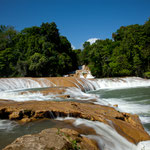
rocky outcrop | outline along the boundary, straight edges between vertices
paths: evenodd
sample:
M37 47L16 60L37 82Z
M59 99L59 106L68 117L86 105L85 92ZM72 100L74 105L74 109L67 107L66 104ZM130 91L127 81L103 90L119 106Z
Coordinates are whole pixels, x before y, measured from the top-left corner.
M78 117L86 119L95 121L99 121L109 125L116 129L117 132L119 133L131 142L136 143L146 140L150 140L150 136L146 133L137 115L133 115L131 114L118 112L118 111L111 107L106 106L102 106L89 103L85 103L71 102L70 101L66 102L43 101L31 101L25 102L1 101L0 104L0 118L3 119L17 120L21 122L27 122L45 118L51 118L53 119L57 117L64 117L69 116L78 118Z
M65 93L66 89L65 87L52 87L48 88L35 90L31 90L25 91L21 92L23 91L19 92L19 94L28 94L29 92L32 93L38 93L39 92L43 94L44 95L52 94L58 96L56 95L61 95Z
M13 143L4 148L3 150L34 150L32 149L41 150L81 150L98 150L97 144L95 143L96 142L85 137L80 135L77 131L70 129L65 128L63 129L52 128L50 129L46 129L40 132L39 134L27 135L21 137L16 139Z

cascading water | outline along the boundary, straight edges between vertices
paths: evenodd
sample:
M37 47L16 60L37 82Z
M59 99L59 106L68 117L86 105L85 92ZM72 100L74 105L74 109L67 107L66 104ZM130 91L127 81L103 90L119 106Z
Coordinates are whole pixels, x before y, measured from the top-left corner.
M148 80L136 77L128 77L126 78L114 78L96 79L86 80L88 79L69 78L65 78L66 81L71 83L76 86L72 87L66 88L64 94L69 95L73 99L77 101L94 99L93 103L104 105L108 105L119 104L118 110L121 111L138 114L147 131L149 132L150 120L150 94L148 93L149 87L146 93L141 94L143 87L147 87L150 86L150 80ZM56 87L60 84L54 84L51 80L44 78L0 78L0 89L1 99L8 99L20 101L29 100L56 100L56 95L51 94L43 95L39 89L44 88ZM101 123L97 122L89 121L81 119L76 119L74 126L75 125L84 124L93 128L97 132L98 136L88 135L88 137L96 139L103 150L107 149L108 150L112 150L112 147L116 150L148 150L150 142L148 141L141 142L136 146L127 141L117 133L114 129ZM38 92L32 93L29 89L33 89L38 88ZM5 122L0 122L0 131L3 127ZM20 94L20 91L27 91L25 94ZM135 89L134 93L131 89ZM9 129L9 124L6 123ZM144 88L145 92L146 88ZM147 97L144 95L148 95ZM118 143L119 140L119 145Z
M41 90L45 90L46 88L57 87L55 88L59 87L59 82L58 85L57 85L48 79L46 78L0 78L0 89L1 99L6 99L18 101L35 100L50 100L59 99L61 98L57 97L58 95L50 93L51 94L44 95L41 91ZM92 96L81 91L92 91L98 88L94 86L97 85L97 82L87 80L83 79L71 78L65 78L62 80L64 80L71 83L75 87L70 87L67 89L66 90L65 94L75 93L77 94L78 93L74 91L78 91L81 95L79 95L79 99L85 97L85 96L87 97ZM73 94L73 98L74 97L77 95ZM37 92L32 92L34 91L39 91ZM68 93L67 92L68 90Z
M0 91L5 91L25 89L34 88L48 87L55 86L53 83L48 80L40 78L39 79L29 78L1 78L0 81Z
M0 91L1 99L7 99L19 101L32 100L42 100L46 99L46 100L50 99L54 97L53 95L49 96L43 96L43 94L39 92L35 93L33 93L31 89L37 89L49 87L55 87L56 85L50 81L46 79L42 78L0 78ZM29 91L25 93L23 94L22 92L24 91Z
M127 77L125 78L107 78L97 79L97 84L98 84L100 89L113 88L113 89L116 88L124 88L139 87L150 86L150 80L139 78L141 77Z
M84 119L78 118L79 119L68 117L64 118L60 118L60 117L55 120L74 120L74 121L73 125L77 127L80 125L84 125L88 127L93 128L96 132L97 135L83 135L85 136L92 139L96 140L100 149L103 150L150 150L150 141L147 141L141 142L137 145L133 144L126 140L126 139L116 132L116 130L109 126L101 122L96 121L92 121Z

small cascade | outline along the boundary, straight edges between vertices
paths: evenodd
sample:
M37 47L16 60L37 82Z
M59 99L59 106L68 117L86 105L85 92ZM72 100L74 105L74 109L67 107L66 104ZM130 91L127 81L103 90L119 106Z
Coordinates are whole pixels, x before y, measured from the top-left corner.
M25 89L34 88L49 87L56 86L53 83L48 80L40 78L1 78L0 81L0 91L5 91Z
M14 128L17 124L18 123L8 120L0 120L0 130L4 130L5 132L8 131L8 132Z
M36 80L41 86L42 87L55 87L57 85L55 84L51 81L44 78L36 78ZM34 78L34 80L35 80L35 79Z
M141 78L139 77L126 77L124 78L107 78L97 79L97 81L96 81L99 86L100 89L113 88L113 89L118 88L126 88L135 87L139 87L150 86L150 80Z
M80 98L86 97L90 97L90 95L93 99L93 96L85 93L83 92L92 91L98 88L94 86L96 85L97 86L95 81L91 81L86 79L74 78L70 77L58 78L31 78L27 77L29 78L0 78L0 89L1 99L8 99L18 101L38 100L49 100L60 99L57 94L53 93L44 94L40 91L43 89L54 87L57 88L61 87L65 87L65 93L66 95L70 95L71 93L72 97L74 97L78 96Z
M87 82L88 84L88 79L86 83L83 78L79 79L75 78L78 83L82 86L85 92L92 90L91 89L88 85Z
M28 78L25 79L21 78L3 78L1 79L0 80L0 91L5 91L18 89L29 88L36 87L40 87L40 84L37 82Z
M85 92L90 91L96 90L100 88L98 83L97 82L96 78L95 80L90 80L83 78L74 78L77 82L79 84L82 86Z
M81 84L85 85L88 90L86 91L91 91L95 90L95 86L89 81L91 80L87 80L83 78L80 80L84 83Z
M99 90L100 88L100 86L97 81L99 80L95 79L92 79L94 80L87 80L93 85L94 89L95 90Z
M88 127L93 128L94 131L95 129L96 135L82 135L88 138L96 140L100 149L103 150L150 150L150 141L143 141L138 143L138 145L136 145L130 142L123 137L119 134L117 133L115 129L108 125L101 122L96 121L92 121L84 119L79 118L65 117L67 118L57 117L56 120L62 120L60 121L69 120L74 120L73 125L78 128L78 126L83 125L87 126Z
M65 81L72 84L72 86L73 86L83 91L92 91L98 89L98 86L97 81L93 81L82 78L63 78L58 80L57 84L54 84L51 80L51 78L0 78L0 91L7 91L18 90L34 88L38 88L53 87L59 86L59 82ZM65 82L64 85L60 85L66 87ZM57 79L58 78L54 79L57 80Z
M78 82L75 82L70 79L65 79L65 80L70 82L74 84L74 88L75 87L79 89L80 89L81 91L83 86L75 79L77 78L72 78L74 79Z
M96 132L97 135L82 135L95 140L96 140L100 149L103 150L143 150L138 148L135 144L131 143L128 141L126 139L116 132L116 130L109 126L101 122L96 121L92 121L84 119L76 118L78 119L68 117L66 118L55 118L58 120L67 120L72 119L70 120L75 120L73 124L76 128L77 127L81 125L84 125L88 127L93 128Z
M89 91L110 88L110 89L121 88L139 87L146 86L150 86L150 80L148 80L136 77L118 78L93 79L76 78L68 77L62 78L52 78L54 79L48 78L0 78L0 90L1 98L8 99L12 99L17 101L32 100L56 100L56 95L51 94L45 95L39 90L35 93L30 92L31 88L36 88L41 89L39 88L55 87L53 88L65 87L64 94L69 95L70 99L81 100L88 100L91 102L96 103L102 105L109 105L109 99L104 98L100 98L100 96L96 94L92 93L86 93ZM100 122L95 121L91 121L83 119L77 119L71 118L75 120L74 124L77 128L77 126L82 124L92 128L96 131L97 135L84 135L90 138L95 139L98 143L101 150L148 150L148 147L150 147L150 142L140 142L137 146L129 142L123 137L116 132L113 128ZM77 117L76 114L67 113L51 111L44 112L44 118L58 119L65 120L61 117L68 117L64 119L72 117ZM121 100L114 99L114 104L120 102L119 108L126 106ZM149 117L140 117L142 122L149 123ZM25 94L19 94L19 89L20 91L23 89L30 89L29 91L27 90ZM0 127L2 128L6 122L0 121ZM149 111L149 105L146 105L143 110ZM131 104L129 108L128 106L128 110L135 110L131 107L136 105ZM141 105L137 105L136 110L141 109ZM113 101L113 99L111 99L111 104ZM126 111L126 109L123 110ZM9 128L9 122L8 125ZM108 91L110 90L105 90Z
M59 95L51 93L43 94L40 89L41 88L47 88L56 87L54 88L64 87L65 91L63 94L70 95L71 98L87 100L92 99L96 99L99 105L100 104L106 104L106 102L102 103L102 100L99 99L99 95L97 98L96 94L90 94L86 92L91 91L108 88L110 89L121 88L125 88L143 86L150 86L150 80L143 79L138 77L115 78L92 79L77 78L71 77L63 77L61 78L0 78L0 89L1 99L7 99L19 101L36 100L49 100L60 99L56 96L60 96ZM33 90L37 90L37 92L32 92ZM26 91L27 92L22 92L22 91Z
M97 95L93 94L86 93L81 91L81 90L77 88L71 87L72 88L67 88L65 93L63 94L70 95L71 98L78 100L84 100L87 101L85 100L98 99L99 97ZM105 104L103 102L102 100L102 104Z

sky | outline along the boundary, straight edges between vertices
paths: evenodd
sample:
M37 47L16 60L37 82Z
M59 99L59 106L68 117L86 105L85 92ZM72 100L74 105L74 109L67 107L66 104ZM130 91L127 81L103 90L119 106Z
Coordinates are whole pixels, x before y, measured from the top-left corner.
M20 31L26 27L39 26L44 22L55 22L59 30L60 35L66 36L71 43L73 47L77 49L82 47L82 44L87 40L92 42L96 39L102 39L111 38L113 33L122 26L125 26L133 24L144 24L150 17L150 0L0 0L0 25L10 25L14 26L16 30Z

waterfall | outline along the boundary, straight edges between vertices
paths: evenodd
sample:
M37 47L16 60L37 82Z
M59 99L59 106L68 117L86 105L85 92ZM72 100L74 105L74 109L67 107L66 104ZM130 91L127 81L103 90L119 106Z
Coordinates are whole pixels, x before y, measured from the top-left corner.
M96 81L99 86L100 89L111 88L126 88L135 87L139 87L150 86L150 80L141 78L139 77L127 77L123 78L107 78L97 79Z
M55 84L51 81L51 78L0 78L0 91L4 91L17 90L25 89L36 88L53 87L59 86L59 83ZM97 87L95 87L95 82L85 79L75 78L66 78L68 77L60 79L59 80L60 82L64 80L65 81L72 83L74 86L75 87L81 90L83 89L85 91L89 91L97 89ZM64 86L65 88L65 85L61 85ZM58 78L54 79L57 80L57 79Z
M56 96L51 93L47 95L43 95L39 90L35 93L29 92L31 91L27 89L37 88L38 89L42 88L61 87L65 87L65 92L62 94L70 95L71 100L72 99L79 100L91 100L93 99L97 102L92 102L94 103L102 105L108 105L109 101L100 98L97 94L89 93L87 92L90 91L104 89L126 88L135 87L150 86L150 80L143 79L138 77L115 78L92 79L89 79L69 77L65 77L63 78L0 78L0 89L1 99L10 99L18 101L31 100L56 100ZM97 135L84 135L86 136L94 139L98 142L99 146L102 150L138 150L150 150L150 149L147 148L150 147L150 141L148 141L140 142L137 146L129 142L123 137L116 132L113 128L100 122L86 120L84 119L75 119L74 125L77 126L83 124L92 128L96 131ZM54 113L48 111L47 115L48 115L52 118L56 117ZM3 124L7 124L9 128L9 123L0 121L0 128L3 128ZM25 89L28 91L24 94L21 94L18 92ZM141 117L141 121L142 120L149 122L149 118L147 117L146 119ZM149 110L147 105L144 109L145 110ZM121 104L120 103L119 108L122 106L126 106ZM113 103L116 104L116 98ZM110 101L113 102L113 99ZM136 110L138 110L137 108L136 106ZM61 114L57 116L61 116ZM140 106L139 109L141 108Z
M23 89L35 88L48 87L55 86L55 84L54 84L48 80L40 78L1 78L0 81L0 91L18 90Z
M101 100L96 95L87 93L88 91L92 91L96 90L110 88L108 89L125 88L135 87L146 86L150 86L150 80L143 79L138 77L115 78L111 78L93 79L89 79L69 77L64 77L62 78L0 78L0 89L1 99L8 99L20 101L25 100L52 100L57 97L58 98L56 94L54 96L52 93L48 95L43 95L43 94L40 90L40 88L63 87L65 87L65 93L63 94L70 95L72 99L73 98L82 100L83 99L87 100L92 99L96 99L99 104L104 104L104 105L108 104L108 103ZM33 92L29 90L32 89L30 90L34 89L38 91L37 92ZM20 92L24 90L26 90L25 94Z
M0 89L1 99L8 99L18 101L37 100L49 100L60 99L58 94L49 93L45 95L41 92L50 88L55 87L57 88L64 87L65 91L67 91L63 94L70 95L71 95L72 98L78 97L80 99L85 98L85 97L90 99L91 98L96 98L91 95L84 92L96 90L98 88L94 86L96 85L97 86L95 81L91 81L86 79L75 78L73 77L53 78L48 77L46 78L33 78L30 77L26 78L0 78Z
M75 118L70 117L62 118L59 117L55 119L58 120L62 120L60 121L69 120L74 120L74 121L73 125L78 128L78 126L83 125L84 125L93 129L96 133L96 135L82 135L85 136L88 138L90 138L96 140L100 149L103 150L150 150L150 141L144 141L137 144L139 145L136 145L130 142L123 137L119 134L116 131L116 130L108 125L101 122L95 121L85 120L87 119Z

